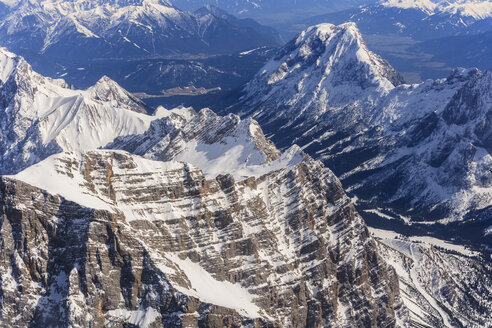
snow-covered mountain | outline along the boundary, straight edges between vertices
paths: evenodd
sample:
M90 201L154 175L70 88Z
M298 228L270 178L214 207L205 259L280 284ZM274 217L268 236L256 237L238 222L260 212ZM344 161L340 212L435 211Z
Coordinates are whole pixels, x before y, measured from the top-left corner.
M211 14L184 12L173 7L167 0L114 1L89 1L85 0L63 1L43 0L39 1L21 1L11 4L9 12L0 23L0 44L23 55L33 56L37 54L63 61L66 64L73 62L85 62L89 59L102 58L134 58L166 56L180 54L218 54L244 51L267 45L279 45L279 36L271 29L258 24L246 26L234 25L242 20L235 21Z
M31 66L22 58L0 47L0 115L1 119L0 134L0 174L17 172L59 151L86 150L101 147L112 141L118 136L141 133L148 129L151 121L146 114L146 106L141 102L108 78L103 78L94 86L86 90L71 90L63 80L54 80L40 75L32 70ZM82 129L90 132L83 138L77 137Z
M382 0L374 4L366 5L362 7L314 17L305 20L306 24L311 25L323 22L338 24L348 21L356 22L364 34L375 34L408 36L416 40L426 40L450 36L473 34L492 31L492 3L486 0Z
M344 107L350 102L359 103L364 100L369 105L403 82L402 78L385 60L368 50L354 22L338 26L323 24L309 28L301 33L281 49L260 71L246 87L245 101L248 106L242 111L254 110L254 116L264 122L275 120L286 120L286 125L295 126L310 118L315 120L321 117L330 108ZM271 104L282 105L284 110L271 110L263 104L264 100Z
M361 205L390 208L405 221L445 222L466 220L470 223L480 223L481 227L492 219L490 203L492 199L491 176L490 121L492 106L492 71L457 69L449 78L412 85L403 84L397 73L385 62L368 50L353 23L337 26L326 24L307 29L282 49L257 75L247 86L242 101L235 109L246 116L250 115L257 119L271 139L283 148L293 142L299 144L305 151L323 162L341 177L346 188L357 196ZM483 230L478 230L479 238L488 238Z
M62 80L52 80L39 75L21 58L1 49L0 61L2 130L2 160L18 166L1 165L2 170L17 174L0 177L0 217L2 322L11 326L127 326L150 327L170 326L235 327L268 326L406 326L408 311L400 299L397 275L378 255L377 245L335 175L320 162L312 159L295 146L282 153L266 139L258 123L251 119L242 120L233 114L221 118L206 108L198 113L190 109L159 110L152 116L134 111L143 108L107 77L88 90L68 90Z
M53 80L37 74L24 59L0 48L0 84L2 129L0 134L1 146L1 174L15 173L52 155L61 151L86 151L108 146L119 149L127 148L136 154L159 160L177 159L196 164L212 163L202 169L210 168L211 172L225 173L236 168L244 168L259 165L274 161L281 157L278 151L263 135L257 123L251 120L241 121L235 114L220 118L211 111L204 109L199 114L190 109L182 109L180 115L160 107L152 117L148 115L144 104L107 77L103 77L96 85L85 90L75 90L68 88L63 80ZM282 157L281 161L295 161L296 151L292 150L290 158ZM78 137L82 131L87 131L83 138Z
M409 310L409 318L412 326L421 327L487 327L491 325L492 305L491 301L492 289L492 268L489 262L475 258L473 253L463 247L447 243L440 240L424 236L408 238L390 231L375 229L369 229L378 241L378 247L381 255L398 273L400 289L403 301Z
M70 90L63 81L48 79L34 72L24 60L2 49L0 53L0 107L2 118L2 159L14 158L16 166L0 166L14 175L0 176L0 217L2 322L10 326L122 326L155 327L167 326L236 327L319 327L442 327L450 322L476 328L490 323L490 265L482 255L439 240L419 237L407 239L372 230L380 242L373 238L336 176L320 162L311 158L294 145L281 152L266 138L257 122L231 114L221 117L206 109L197 112L188 108L158 109L153 116L141 113L145 108L108 77L86 90ZM367 66L375 61L384 67L365 70L373 79L366 88L386 95L393 92L389 84L400 82L380 58L363 51L359 53ZM445 119L454 124L479 120L479 116L465 110L466 102L480 87L456 98L454 109L446 108ZM353 26L326 29L341 32L345 28L354 33ZM452 83L465 83L462 71ZM450 254L445 248L459 251L465 255ZM479 134L486 140L487 130L481 129Z
M470 17L478 20L492 17L492 4L490 1L482 0L451 0L453 1L445 0L383 0L379 3L385 7L394 8L409 9L411 8L420 10L430 15L439 14L459 15L460 16L466 18Z

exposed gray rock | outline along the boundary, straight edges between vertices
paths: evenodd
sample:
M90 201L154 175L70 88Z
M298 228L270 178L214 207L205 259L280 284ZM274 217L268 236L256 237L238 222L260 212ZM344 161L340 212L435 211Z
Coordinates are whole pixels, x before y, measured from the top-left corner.
M0 188L2 321L17 326L45 326L51 324L61 326L177 326L227 327L250 326L308 327L329 326L375 327L404 325L406 313L399 297L397 276L378 255L376 245L334 175L319 162L310 161L239 182L229 175L207 180L199 169L179 162L161 163L148 161L123 152L95 151L81 155L65 153L59 155L43 171L33 167L28 175L32 179L36 172L54 179L66 178L65 195L77 198L77 193L91 198L97 208L107 204L108 209L94 209L82 206L12 178L2 178ZM204 268L216 283L230 282L251 296L251 300L236 301L233 293L231 303L219 306L200 299L214 296L202 294L187 266Z

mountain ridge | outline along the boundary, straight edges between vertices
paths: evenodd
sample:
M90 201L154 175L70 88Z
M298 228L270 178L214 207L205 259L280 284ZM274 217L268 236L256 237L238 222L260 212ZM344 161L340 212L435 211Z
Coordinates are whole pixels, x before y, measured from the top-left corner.
M33 71L30 65L22 58L15 55L0 47L0 67L6 68L2 71L0 89L2 110L1 114L3 123L0 132L2 159L2 174L17 172L30 165L62 149L68 150L97 148L113 140L115 135L133 134L147 129L150 121L145 114L148 107L108 78L103 78L93 87L86 90L73 90L61 79L55 80L44 77ZM75 137L80 129L87 129L93 132L83 140Z
M422 41L445 37L483 33L491 30L492 22L492 7L488 1L433 1L429 0L417 1L382 0L375 3L341 11L308 18L301 22L310 26L322 22L329 22L335 24L339 24L349 21L356 22L364 34L389 35L407 36L413 39Z

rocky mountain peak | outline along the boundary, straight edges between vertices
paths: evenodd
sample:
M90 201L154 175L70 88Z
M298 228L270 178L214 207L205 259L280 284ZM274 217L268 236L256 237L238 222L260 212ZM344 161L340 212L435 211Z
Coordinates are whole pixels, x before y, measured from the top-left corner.
M403 83L402 77L383 59L368 49L355 23L350 22L337 26L330 24L320 24L309 28L302 32L278 52L274 60L280 61L280 70L291 68L293 74L311 67L324 70L325 77L331 77L339 83L345 82L350 83L368 83L364 79L369 80L374 84L378 84L387 89ZM268 82L272 83L284 74L281 72ZM363 73L357 73L361 68Z
M0 84L0 118L3 123L0 127L0 174L7 174L17 172L61 150L79 150L103 147L117 136L141 133L150 126L151 116L141 114L146 112L144 104L108 78L103 78L93 87L86 90L74 90L69 88L64 81L47 78L37 73L22 59L2 49L0 53L0 73L2 80L7 79L6 83ZM81 129L91 131L83 138L76 137Z
M190 163L202 169L205 175L212 177L222 174L231 174L236 177L242 177L260 174L284 165L295 164L305 160L305 156L300 149L294 149L282 155L272 142L266 138L257 122L250 118L244 120L236 115L219 116L207 108L197 112L191 109L179 108L168 110L161 107L156 113L155 118L150 127L144 134L119 137L105 148L123 150L151 159L165 161L172 159Z
M28 71L31 71L32 69L28 63L21 57L14 54L7 50L6 48L0 47L0 86L6 82L12 75L18 73L23 68Z
M274 121L278 115L285 118L285 124L292 124L302 117L310 119L318 119L324 114L364 103L367 109L372 108L375 100L387 94L398 85L404 82L401 76L383 59L368 49L355 23L347 23L337 26L330 24L321 24L308 28L288 43L265 65L245 88L242 100L248 106L240 106L241 113L255 113L255 118L263 121L262 117L269 117Z
M104 102L109 102L117 106L123 106L129 110L145 114L151 110L144 102L134 96L123 88L116 82L104 75L94 86L88 89L91 94L96 100L100 100Z

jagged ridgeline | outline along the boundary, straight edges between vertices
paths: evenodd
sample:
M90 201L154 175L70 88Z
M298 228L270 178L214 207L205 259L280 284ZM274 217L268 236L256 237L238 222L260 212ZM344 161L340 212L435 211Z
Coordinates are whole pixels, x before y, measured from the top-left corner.
M143 105L106 77L87 90L69 90L63 81L48 79L34 72L24 60L2 49L0 53L1 137L2 171L16 175L3 176L0 181L0 210L2 251L0 256L2 323L7 326L98 326L170 327L175 326L238 327L396 326L406 324L407 311L401 300L397 276L378 253L377 245L332 172L294 146L282 153L268 140L255 120L242 120L233 114L221 118L207 109L198 112L183 108L170 111L160 108L153 117L143 114Z

